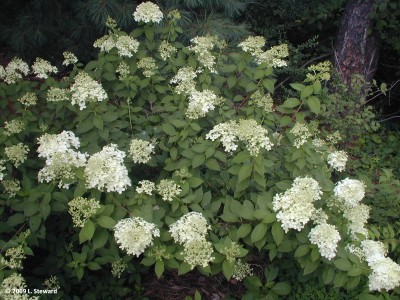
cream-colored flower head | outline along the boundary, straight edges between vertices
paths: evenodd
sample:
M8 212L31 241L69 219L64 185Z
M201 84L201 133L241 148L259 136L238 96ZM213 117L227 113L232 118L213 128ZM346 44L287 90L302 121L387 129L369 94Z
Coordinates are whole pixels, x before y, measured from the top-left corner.
M136 10L133 14L135 21L139 22L142 21L145 23L153 22L154 23L158 23L162 20L163 16L163 14L160 9L157 5L153 3L148 1L148 2L141 3L141 4L137 6Z

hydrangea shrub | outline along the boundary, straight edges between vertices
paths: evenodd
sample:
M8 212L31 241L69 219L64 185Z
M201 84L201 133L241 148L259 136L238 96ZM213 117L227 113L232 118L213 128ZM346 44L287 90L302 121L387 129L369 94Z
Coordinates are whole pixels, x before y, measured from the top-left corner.
M370 239L368 229L369 207L362 203L366 188L363 182L346 174L347 153L337 148L338 132L323 137L313 119L320 113L322 95L327 92L320 83L328 79L316 66L303 82L290 85L298 96L279 100L274 97L275 69L286 65L287 45L280 45L264 50L265 40L261 37L250 37L231 50L215 36L196 37L188 48L175 40L182 29L175 25L180 13L174 10L166 15L152 2L140 4L132 17L143 26L130 33L120 31L115 21L108 19L109 32L93 45L100 49L98 59L82 66L72 52L65 52L63 65L71 68L67 76L54 75L59 70L39 57L31 68L17 57L8 66L0 68L0 91L3 126L0 130L1 225L1 296L7 299L5 292L10 286L35 288L56 287L60 298L71 298L75 295L101 298L133 295L141 273L151 270L160 278L166 270L177 270L181 275L195 269L207 276L224 275L227 280L244 280L247 290L244 299L262 298L275 299L290 293L290 283L281 279L296 269L301 280L317 278L323 283L338 288L359 289L362 298L396 293L400 282L399 265L389 258L384 244Z

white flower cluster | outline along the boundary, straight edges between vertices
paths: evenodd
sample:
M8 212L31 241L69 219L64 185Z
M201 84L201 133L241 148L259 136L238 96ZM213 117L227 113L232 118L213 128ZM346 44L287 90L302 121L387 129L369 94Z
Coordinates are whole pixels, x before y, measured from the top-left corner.
M93 45L93 47L98 48L100 48L100 51L108 52L115 47L116 43L114 40L115 35L105 35L95 41Z
M138 182L138 184L142 186L139 187L139 185L136 189L136 192L140 194L142 194L144 193L148 195L152 195L152 193L155 189L156 188L154 183L148 180L143 180Z
M339 131L336 131L332 133L328 135L327 135L326 139L329 140L327 141L334 145L335 143L336 145L339 141L343 140L342 139L341 135Z
M68 188L71 183L75 180L75 170L86 165L87 154L83 154L74 150L79 148L80 143L78 138L70 131L64 131L59 134L45 134L38 139L39 146L38 149L38 156L46 158L46 164L43 169L39 170L38 177L39 182L50 182L54 180L59 180L59 187Z
M265 43L265 38L261 36L251 36L249 37L238 45L240 47L244 50L242 51L248 52L255 56L256 56L260 55L263 51L262 48L264 47Z
M237 260L234 265L234 268L232 277L238 281L242 281L245 278L253 275L253 271L251 267L248 263L244 262L241 260Z
M13 162L15 167L17 167L25 161L27 157L28 150L29 150L28 146L25 145L21 143L18 143L18 144L6 147L5 148L5 154L11 162Z
M116 70L117 73L119 73L119 78L120 80L128 78L128 75L130 75L130 70L129 66L126 62L122 61L123 62L120 62Z
M48 289L60 289L60 283L57 277L55 276L50 276L50 277L46 279L43 283L43 287L44 286Z
M0 255L0 266L4 266L9 268L12 269L22 269L22 262L26 257L23 247L23 245L19 245L8 249L5 253L5 258Z
M193 45L188 48L195 52L197 56L200 63L205 67L211 71L211 72L216 73L215 64L215 58L211 51L216 46L222 47L222 43L218 39L216 36L203 36L199 37L194 37L191 41Z
M391 290L399 286L400 286L400 265L397 264L391 259L387 257L386 258L387 250L382 242L380 242L369 240L365 240L361 242L361 243L365 258L369 266L372 270L372 272L369 276L369 289L372 291Z
M297 177L294 181L292 186L290 189L283 193L275 195L273 199L273 211L278 212L276 218L283 224L281 225L285 232L288 232L290 228L300 231L305 225L312 218L316 211L313 202L320 199L322 192L318 182L312 178L308 177Z
M91 102L102 101L107 99L107 94L103 88L100 83L97 82L93 79L86 73L82 71L75 77L75 83L71 87L71 94L72 92L71 105L78 104L81 111L86 107L86 102Z
M213 91L206 89L202 91L194 91L190 94L188 108L185 114L188 118L192 119L196 119L205 116L207 112L212 110L221 102L221 98L217 97Z
M308 138L311 137L311 133L306 125L301 123L296 123L292 129L291 128L290 133L294 135L296 137L294 141L294 145L296 148L300 148L300 146L306 143Z
M346 208L351 208L357 206L362 199L364 198L365 194L365 184L361 181L354 179L347 178L338 182L334 189L334 193L336 197L338 197L340 201L342 201Z
M50 62L47 61L41 58L36 58L36 60L32 66L32 69L33 73L37 75L37 77L45 79L48 78L49 74L58 72L58 69L54 66L51 65Z
M116 261L115 261L111 263L112 268L111 272L114 278L120 278L121 274L128 268L128 264L121 260L121 259Z
M129 36L119 36L116 43L115 42L115 46L118 50L118 54L121 56L131 57L134 55L131 53L135 53L138 51L139 43L137 40Z
M179 69L177 73L174 77L170 82L173 84L178 84L175 88L176 93L179 94L184 94L189 95L193 92L196 91L195 85L196 85L195 81L193 79L197 77L197 75L195 71L192 67L186 67Z
M143 75L146 77L150 77L156 74L156 68L157 70L156 61L151 57L143 57L138 61L137 66L138 68L143 69Z
M138 22L142 21L145 23L153 22L154 23L158 23L162 20L163 16L163 14L160 9L157 5L153 3L148 1L149 2L140 3L142 4L138 5L134 13L133 14L135 21Z
M336 151L329 153L329 154L327 158L328 164L334 169L340 172L345 170L346 165L348 158L348 156L346 152L344 151Z
M114 236L116 241L120 246L121 250L126 250L127 254L139 256L140 254L144 252L147 247L153 244L153 237L160 237L160 232L156 225L146 221L140 217L133 217L131 218L123 219L119 221L116 225L114 229L115 231Z
M220 138L222 143L224 147L226 152L231 152L235 151L238 147L236 143L238 141L242 141L245 145L246 149L249 151L252 156L257 156L262 148L269 150L271 149L273 145L269 138L267 129L263 128L262 126L258 125L256 121L251 119L241 119L238 123L235 121L230 121L216 125L206 136L207 139L214 140Z
M9 122L6 121L4 125L4 130L5 128L4 135L6 136L10 136L14 134L17 134L24 130L24 122L21 120L14 119Z
M178 221L170 225L170 231L171 235L176 242L184 246L184 259L193 269L196 265L200 265L206 268L207 264L215 259L212 256L213 251L212 244L205 239L207 232L210 227L201 213L195 212L191 212L181 217Z
M287 62L282 59L289 56L288 46L286 44L282 44L282 45L275 46L266 51L256 55L256 57L255 62L259 64L265 63L274 68L279 67L287 66Z
M323 61L325 62L321 62L316 65L312 65L307 68L307 70L311 72L306 74L306 77L312 81L325 81L330 79L331 67L331 63L328 61Z
M47 92L47 101L52 102L68 101L70 98L69 91L66 89L55 87L50 87L50 88Z
M14 57L10 62L5 69L1 66L0 67L0 78L5 80L4 81L9 84L14 83L19 79L21 79L23 75L28 75L30 71L28 64L23 61L19 58L18 57Z
M161 196L164 201L171 201L182 192L181 188L172 180L166 179L162 179L156 188L157 193Z
M309 236L310 242L317 245L321 256L326 258L330 260L336 256L337 245L341 238L339 233L334 225L329 224L325 223L326 224L320 224L310 230Z
M130 156L135 163L146 163L151 160L151 154L154 153L155 145L150 142L139 139L132 139L131 143L130 144L129 152Z
M115 191L121 194L127 188L125 187L132 185L128 176L128 171L124 165L123 162L124 157L126 156L124 152L117 149L117 145L111 144L106 146L99 152L92 155L88 160L84 171L87 181L87 188L96 188L100 190L106 189L109 192Z
M21 188L20 183L19 181L15 179L16 180L6 180L2 181L3 186L4 188L4 192L9 195L10 198L15 196L18 191L20 191Z
M356 234L361 234L367 237L368 235L368 231L365 227L365 223L366 224L369 217L370 207L366 205L362 204L360 204L353 207L348 208L344 210L343 216L349 221L348 228L348 229L354 239L358 239L357 238Z
M19 102L26 107L35 106L38 100L38 99L35 93L31 92L28 92L23 95L23 96L18 99Z
M0 160L0 181L2 181L4 177L4 175L3 171L7 169L6 168L4 164L5 164L5 160Z
M77 197L72 200L68 203L69 209L68 211L72 218L74 226L77 227L84 227L84 226L86 222L90 217L96 213L96 212L100 207L100 206L99 202L94 199L89 199L81 197Z
M62 64L63 65L67 66L70 65L75 65L78 61L78 59L72 52L66 51L64 52L63 53L64 60Z
M174 54L178 51L177 50L174 46L167 42L168 41L163 40L160 45L158 49L159 52L162 59L162 60L166 61L168 59L166 58L171 58L173 54Z
M270 94L265 94L260 90L255 91L250 97L250 101L249 103L264 110L264 111L268 113L273 111L273 100Z
M16 273L14 273L9 276L3 279L0 290L0 298L6 300L19 300L38 299L38 297L29 297L29 293L15 293L12 291L22 291L22 290L27 288L26 282L24 278L20 274Z

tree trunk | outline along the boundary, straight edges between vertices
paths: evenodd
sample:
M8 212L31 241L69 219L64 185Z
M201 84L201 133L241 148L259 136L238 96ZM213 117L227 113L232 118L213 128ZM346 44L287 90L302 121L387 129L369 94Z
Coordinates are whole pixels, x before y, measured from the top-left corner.
M380 42L378 36L373 33L368 33L372 13L378 0L348 0L340 26L334 53L334 62L335 68L344 83L350 87L352 75L359 74L363 76L366 82L370 82L375 74L378 60Z

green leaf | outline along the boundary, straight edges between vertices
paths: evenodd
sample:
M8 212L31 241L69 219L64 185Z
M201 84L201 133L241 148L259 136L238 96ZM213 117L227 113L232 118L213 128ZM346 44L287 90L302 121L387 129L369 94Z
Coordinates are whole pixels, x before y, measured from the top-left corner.
M145 26L145 30L144 28L145 34L147 39L151 41L154 39L154 26Z
M81 244L85 242L86 241L91 240L94 234L95 230L95 225L91 220L87 220L84 225L79 234L79 241Z
M164 262L160 260L157 260L155 264L155 272L158 278L159 279L162 275L165 269L164 264Z
M13 227L16 225L23 223L25 220L25 216L21 213L17 213L9 217L7 221L7 225Z
M208 158L210 159L207 159L206 163L205 163L208 168L215 171L219 171L221 170L219 165L216 159L212 158Z
M202 184L203 182L204 181L200 178L196 177L191 177L187 179L188 183L189 183L190 187L195 188L196 188Z
M348 279L348 278L344 273L340 272L335 275L334 282L334 287L336 288L341 287L345 285Z
M252 226L249 224L242 224L239 228L236 234L237 238L245 238L251 231Z
M196 290L194 297L194 300L201 300L202 298L200 293Z
M288 295L291 291L291 287L288 283L282 282L278 282L272 287L271 291L275 292L276 294L281 296L286 295Z
M307 103L310 109L313 113L318 114L320 113L321 106L320 101L317 97L313 96L312 96L307 99Z
M304 99L312 94L314 90L312 85L307 85L309 86L305 86L301 91L300 99Z
M203 154L199 154L197 155L193 158L192 165L193 168L196 168L203 164L205 161L205 155Z
M227 64L223 65L220 69L222 72L227 73L231 73L237 70L237 69L236 65L230 65Z
M296 98L288 98L283 104L284 107L288 108L292 108L296 107L302 103Z
M31 216L32 216L39 211L39 204L36 202L29 202L25 204L24 209L24 215L28 217Z
M250 177L252 172L252 164L244 164L240 169L238 173L238 183L239 183Z
M230 88L230 89L236 85L237 81L236 77L232 76L230 76L227 80L228 87Z
M230 262L226 260L223 263L222 267L223 273L226 279L228 280L232 277L234 270L234 263Z
M335 271L331 268L325 268L325 269L322 274L323 283L326 285L331 283L333 280L335 275Z
M304 89L305 85L297 83L293 83L289 85L294 89L298 91L302 91Z
M340 270L345 271L349 271L352 267L352 265L350 261L346 259L341 258L334 261L334 265Z
M264 79L262 82L263 86L271 93L274 93L274 87L276 80L277 79Z
M300 245L296 250L294 254L294 257L301 257L306 255L309 251L309 245Z
M266 235L268 227L269 226L264 223L259 223L253 230L251 234L251 242L254 243L260 240Z
M379 300L380 298L374 295L368 294L360 294L357 299L360 300Z
M36 232L39 228L41 223L41 217L38 215L34 215L29 218L29 225L32 232Z
M165 124L162 124L162 129L167 135L172 136L177 135L177 133L174 127L171 125L167 123L163 123Z
M96 115L93 119L94 126L100 130L103 130L104 127L103 120L99 115Z
M272 229L271 230L273 238L277 246L279 246L283 240L284 236L284 232L282 228L278 222L276 222L272 225Z
M93 241L93 250L101 248L105 245L108 239L109 234L107 231L107 230L101 228L95 231L97 232L94 233L92 241Z
M101 269L101 266L96 262L91 261L91 263L90 261L87 265L90 270L97 270Z
M101 216L97 219L97 223L102 227L110 229L115 227L116 223L111 217L105 216Z

